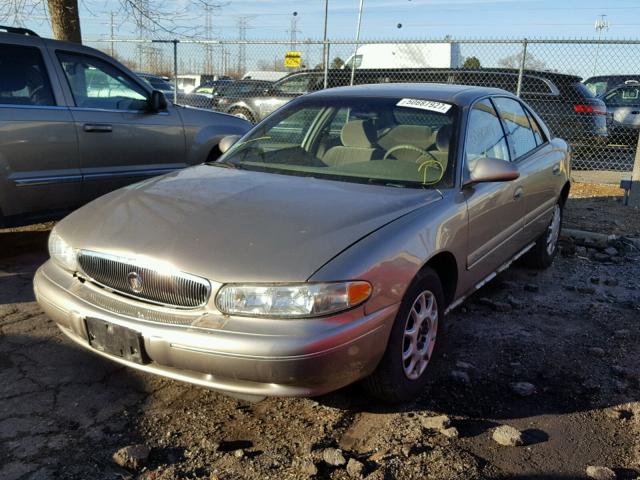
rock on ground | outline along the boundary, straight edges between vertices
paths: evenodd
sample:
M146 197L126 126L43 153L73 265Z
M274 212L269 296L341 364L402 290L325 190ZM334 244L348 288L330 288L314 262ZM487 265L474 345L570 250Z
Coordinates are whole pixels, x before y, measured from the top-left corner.
M441 416L429 417L425 417L421 418L421 422L423 427L425 428L437 430L443 430L449 428L451 425L451 418L445 415L439 415Z
M341 450L334 448L328 448L323 451L322 457L324 461L328 464L334 466L340 466L345 465L346 461Z
M113 460L120 466L132 470L137 470L146 464L151 450L145 445L131 445L120 449L113 454Z
M507 425L503 425L496 428L493 433L492 437L494 441L501 445L506 446L520 446L524 444L521 432L517 429L511 426Z
M511 384L511 388L513 392L520 396L525 397L532 395L536 392L536 386L528 382L516 382Z
M588 466L586 470L587 476L595 480L615 480L617 477L616 473L608 467L598 466Z
M350 477L358 479L362 478L364 467L362 463L352 458L348 462L346 468L347 472Z

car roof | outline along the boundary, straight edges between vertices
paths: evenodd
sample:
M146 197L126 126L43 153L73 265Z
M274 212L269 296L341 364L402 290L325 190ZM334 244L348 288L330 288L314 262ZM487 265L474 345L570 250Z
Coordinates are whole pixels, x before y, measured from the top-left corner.
M405 83L389 83L385 84L375 84L333 88L312 93L306 96L310 98L337 97L397 97L421 99L438 101L460 105L466 105L482 97L490 95L504 95L514 97L509 91L496 88L449 84Z

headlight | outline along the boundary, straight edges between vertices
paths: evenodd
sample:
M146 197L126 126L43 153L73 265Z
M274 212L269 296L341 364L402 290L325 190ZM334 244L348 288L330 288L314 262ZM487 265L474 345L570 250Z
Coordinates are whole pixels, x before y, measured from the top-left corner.
M62 267L67 270L71 271L75 271L78 269L77 254L75 250L68 245L56 231L54 227L49 237L48 246L50 257Z
M310 283L290 285L237 285L231 284L223 286L219 291L216 297L216 305L223 314L287 318L301 318L327 315L351 308L363 302L369 298L372 288L368 282L359 281L335 283Z

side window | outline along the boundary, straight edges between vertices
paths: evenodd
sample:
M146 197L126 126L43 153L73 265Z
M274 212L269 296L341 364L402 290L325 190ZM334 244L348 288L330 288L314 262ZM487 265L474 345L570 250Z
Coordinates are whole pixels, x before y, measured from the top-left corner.
M547 139L542 129L535 118L529 110L525 109L527 115L534 135L535 140L537 145L540 145L548 140Z
M276 85L277 90L285 94L296 94L301 95L309 92L308 91L310 76L302 74L304 75L298 75L291 78L285 80Z
M110 64L97 58L71 53L59 52L58 57L72 92L76 106L84 108L94 108L114 110L144 110L147 105L147 95L145 90L119 70Z
M54 106L55 102L50 82L40 51L36 48L31 47L7 45L0 45L0 104L15 105Z
M517 100L501 97L493 98L508 136L512 159L517 159L532 150L536 148L537 144L528 118L521 104Z
M476 103L470 111L469 116L466 138L465 150L466 162L469 170L473 170L478 159L482 157L491 157L500 159L506 161L510 160L507 144L502 126L499 118L493 106L489 100L485 99Z

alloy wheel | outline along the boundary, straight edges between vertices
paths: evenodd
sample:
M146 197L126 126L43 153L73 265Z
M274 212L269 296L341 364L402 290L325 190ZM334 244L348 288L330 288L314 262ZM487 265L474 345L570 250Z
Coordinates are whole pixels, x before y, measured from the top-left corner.
M547 253L552 256L556 248L560 232L561 220L561 209L559 204L556 204L555 206L552 220L548 228L547 239L546 243L547 245Z
M430 290L425 290L417 296L411 308L405 323L402 347L402 362L405 375L411 380L417 380L423 373L429 362L435 346L438 324L438 307L435 295Z

